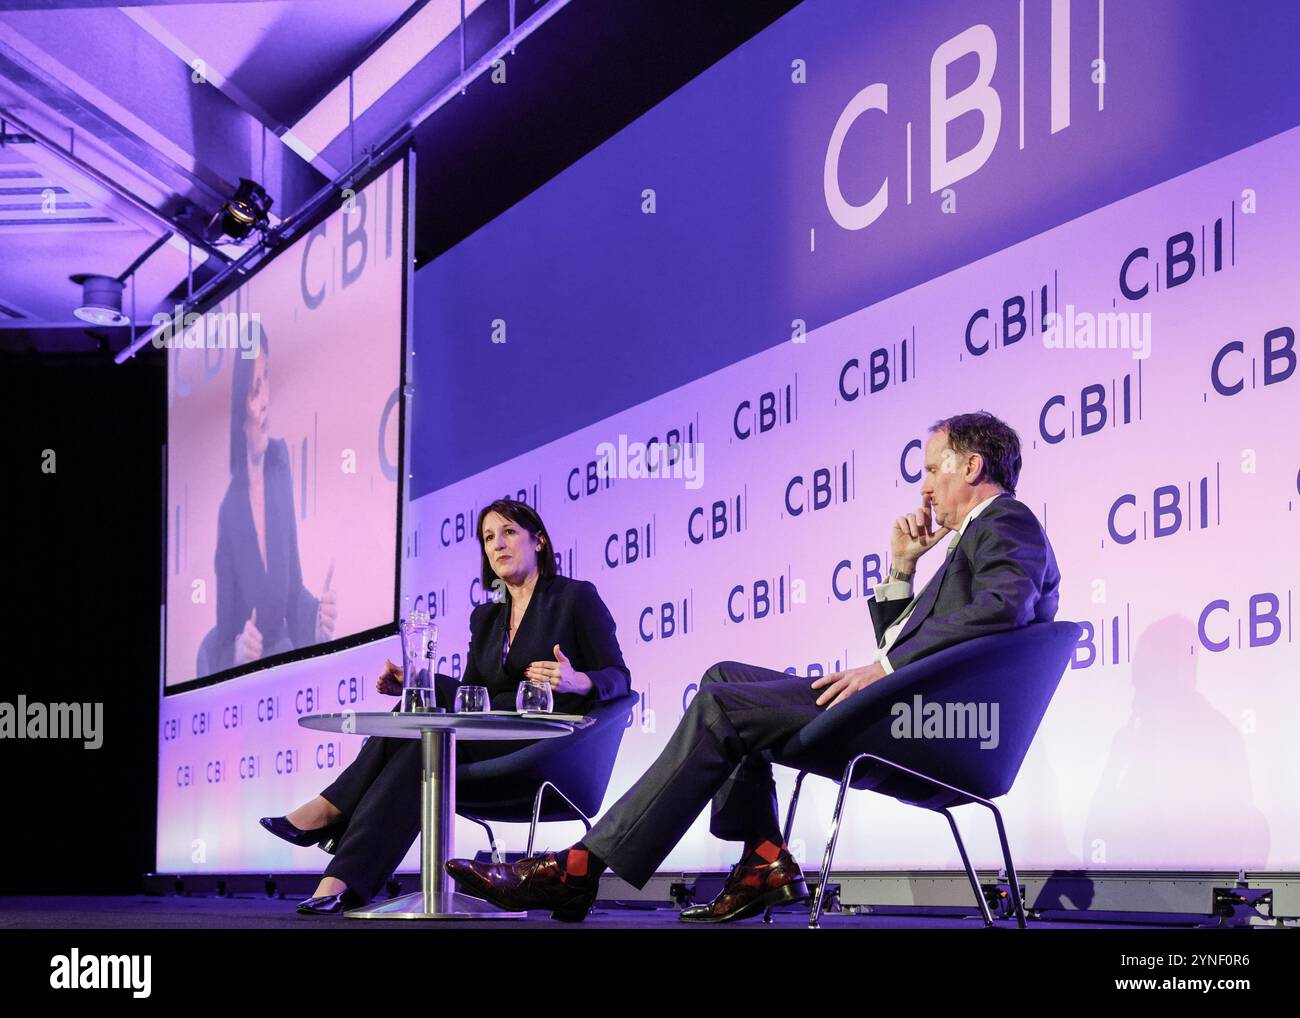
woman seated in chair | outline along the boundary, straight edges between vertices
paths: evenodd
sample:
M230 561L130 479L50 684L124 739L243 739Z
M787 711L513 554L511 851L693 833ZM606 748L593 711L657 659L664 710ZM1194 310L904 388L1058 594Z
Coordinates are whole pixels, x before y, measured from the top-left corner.
M517 687L524 679L550 684L556 713L587 714L598 704L630 693L630 673L624 662L611 616L593 584L557 575L553 544L538 514L522 501L498 500L483 509L476 524L481 540L481 576L484 590L503 589L504 597L476 606L470 618L471 635L465 670L459 684L487 686L493 709L514 710ZM298 906L299 912L332 914L363 905L376 895L419 834L420 740L374 737L367 739L356 758L323 793L283 817L261 818L268 831L300 847L334 841L337 849L313 896ZM459 764L503 755L532 743L476 741L457 746ZM401 689L401 669L390 662L376 684L381 694L398 695ZM437 705L451 711L457 682L438 675L435 690Z

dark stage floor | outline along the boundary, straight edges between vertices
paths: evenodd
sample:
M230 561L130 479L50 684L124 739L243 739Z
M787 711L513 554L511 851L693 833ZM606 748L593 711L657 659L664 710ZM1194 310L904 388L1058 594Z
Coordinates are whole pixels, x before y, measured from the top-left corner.
M112 897L0 897L0 929L305 929L428 928L432 922L400 920L353 920L342 917L304 916L295 911L296 900L260 897L176 896L136 896ZM592 912L581 926L551 921L547 912L531 913L527 920L473 921L438 924L477 929L611 929L761 930L765 926L757 919L719 926L697 926L677 922L677 911L667 908L648 910L603 906ZM824 929L880 930L885 929L983 929L978 917L899 915L869 914L830 914L823 918ZM1043 920L1031 922L1030 929L1153 929L1151 925ZM778 912L772 925L789 930L807 926L807 911ZM999 928L1014 929L1014 920L997 922Z

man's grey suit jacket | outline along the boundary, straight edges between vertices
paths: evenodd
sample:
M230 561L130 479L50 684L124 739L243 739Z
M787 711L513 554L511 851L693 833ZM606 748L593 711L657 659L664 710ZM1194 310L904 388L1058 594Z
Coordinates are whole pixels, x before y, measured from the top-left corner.
M1035 623L1053 621L1058 607L1060 574L1047 536L1031 509L1007 493L992 501L970 524L953 551L920 594L920 599L888 652L889 663L896 669L913 661L966 640ZM878 643L910 602L905 597L879 603L873 596L868 603Z

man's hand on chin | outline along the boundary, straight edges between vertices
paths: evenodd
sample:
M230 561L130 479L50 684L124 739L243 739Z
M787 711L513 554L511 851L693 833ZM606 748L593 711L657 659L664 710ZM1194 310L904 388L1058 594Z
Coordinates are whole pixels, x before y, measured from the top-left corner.
M821 677L812 682L812 688L824 690L815 703L819 706L832 707L857 692L865 688L886 675L883 667L878 662L867 666L846 670Z

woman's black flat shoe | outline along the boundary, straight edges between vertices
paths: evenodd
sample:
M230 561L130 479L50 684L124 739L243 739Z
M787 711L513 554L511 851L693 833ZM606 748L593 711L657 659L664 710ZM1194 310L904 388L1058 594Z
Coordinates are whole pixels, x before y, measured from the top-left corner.
M339 894L322 896L310 898L300 903L297 907L298 913L309 914L336 915L351 909L361 907L363 903L358 895L348 888Z
M319 844L328 852L332 854L344 826L341 821L324 827L306 831L300 830L284 817L261 817L259 823L272 834L298 847L308 847Z

